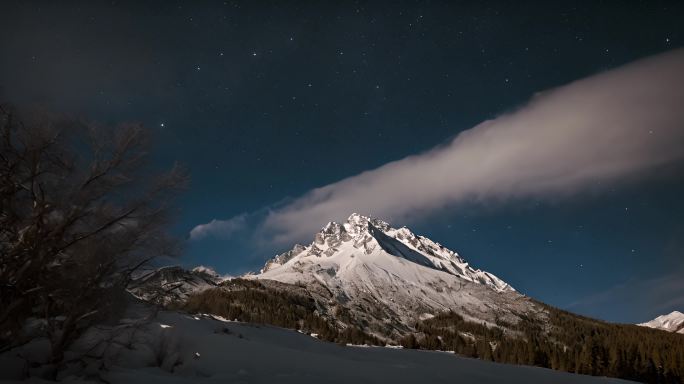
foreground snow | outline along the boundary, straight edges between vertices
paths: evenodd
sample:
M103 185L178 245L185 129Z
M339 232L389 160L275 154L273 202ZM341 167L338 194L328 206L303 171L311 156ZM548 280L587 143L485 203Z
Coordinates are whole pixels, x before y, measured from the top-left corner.
M344 347L319 341L311 337L295 332L272 327L235 323L229 323L168 312L158 314L158 323L171 327L163 328L163 335L176 343L182 362L175 370L174 375L157 368L137 369L118 368L106 377L109 382L194 382L201 377L203 382L296 383L309 383L390 382L394 383L439 382L453 382L456 377L460 383L532 382L577 383L620 382L615 380L567 374L539 368L505 365L458 357L445 353L374 348Z
M448 353L380 348L349 347L323 342L301 333L268 326L261 326L227 321L223 319L164 311L137 327L135 332L121 336L119 342L106 347L109 357L104 370L96 371L92 367L102 368L102 361L91 364L90 373L99 372L100 378L112 383L318 383L423 383L603 383L624 382L619 380L569 374L540 368L499 364L454 356ZM73 376L62 378L67 382L83 382ZM103 335L101 330L91 334L91 341ZM122 323L137 323L134 318ZM84 340L83 347L89 347Z

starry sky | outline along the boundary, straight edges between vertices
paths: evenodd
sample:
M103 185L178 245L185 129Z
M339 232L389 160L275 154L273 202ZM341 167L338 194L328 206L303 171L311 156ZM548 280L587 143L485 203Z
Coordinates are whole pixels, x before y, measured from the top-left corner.
M187 266L206 265L231 275L258 270L267 258L290 248L282 244L255 244L251 233L263 216L311 190L439 146L481 122L515 110L539 92L618 67L631 61L684 47L684 4L675 1L535 2L322 2L94 1L88 2L8 1L0 14L0 101L55 110L85 117L106 124L138 120L154 131L153 163L162 167L177 161L186 165L193 181L181 199L175 233L188 239L183 256L174 262ZM394 226L404 225L458 252L474 266L494 273L525 294L561 308L610 321L640 322L684 307L684 180L681 165L674 164L650 178L615 182L562 198L525 197L495 204L464 203L435 210L414 219L401 218ZM188 233L199 224L242 217L239 236L209 236L193 240Z

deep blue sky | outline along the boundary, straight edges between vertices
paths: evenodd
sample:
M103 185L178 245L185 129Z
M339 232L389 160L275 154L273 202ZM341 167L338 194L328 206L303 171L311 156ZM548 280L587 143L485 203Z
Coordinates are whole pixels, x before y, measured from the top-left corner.
M141 121L156 132L155 164L185 163L193 176L190 189L181 199L177 232L184 236L197 224L259 210L332 182L433 147L480 122L523 105L533 94L634 60L684 45L684 5L680 2L509 2L485 6L477 2L306 3L262 2L93 2L82 4L66 2L5 2L0 17L0 100L80 114L101 122ZM524 293L548 303L599 318L624 322L642 321L684 306L684 228L684 181L676 171L665 177L606 187L603 191L555 201L521 200L494 207L461 206L409 225L413 230L456 250L475 266L493 272ZM235 274L260 268L265 258L285 249L254 250L235 238L190 241L180 263L213 265L219 272Z

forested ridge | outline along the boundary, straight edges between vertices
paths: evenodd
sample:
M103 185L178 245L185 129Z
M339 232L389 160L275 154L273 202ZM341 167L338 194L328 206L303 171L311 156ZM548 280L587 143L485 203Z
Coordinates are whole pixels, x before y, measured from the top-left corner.
M549 316L546 324L526 318L516 325L504 324L493 326L466 321L459 315L452 312L444 313L415 325L419 335L409 335L400 342L407 348L450 350L459 354L504 363L532 365L581 374L616 377L644 382L661 383L680 383L684 377L684 336L634 325L608 323L580 316L548 306L544 306Z
M316 303L313 298L287 291L274 289L266 286L257 281L235 279L225 283L223 288L206 290L193 295L184 303L179 305L182 309L192 312L199 312L215 314L232 320L234 319L245 322L268 324L315 334L322 340L344 344L355 344L384 345L377 337L370 335L353 325L342 327L318 313ZM336 315L341 318L346 318L343 307L338 308Z
M252 280L234 279L220 288L207 290L193 295L185 303L177 304L182 309L197 313L210 313L241 321L273 325L317 334L322 340L344 344L359 344L380 345L399 343L405 348L452 351L459 355L504 363L539 366L574 373L614 377L652 383L681 383L684 376L684 336L634 325L609 323L577 315L539 303L548 316L546 321L540 321L538 316L524 317L515 325L498 320L496 325L468 321L456 312L444 312L432 318L415 322L415 331L396 341L384 335L370 335L361 324L355 324L342 305L334 305L331 313L322 313L315 299L302 291L277 289Z

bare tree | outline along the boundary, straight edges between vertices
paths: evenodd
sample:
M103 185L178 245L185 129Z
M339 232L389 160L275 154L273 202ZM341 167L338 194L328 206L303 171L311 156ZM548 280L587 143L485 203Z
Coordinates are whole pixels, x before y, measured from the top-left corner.
M179 244L167 234L172 198L186 182L185 174L177 165L165 173L153 177L145 165L148 134L139 124L125 124L109 129L87 123L46 115L24 115L18 120L16 109L0 106L0 352L26 342L30 337L22 332L22 325L30 318L43 319L52 348L51 354L54 364L62 359L65 348L89 325L112 314L116 303L120 303L132 273L154 257L173 254Z

